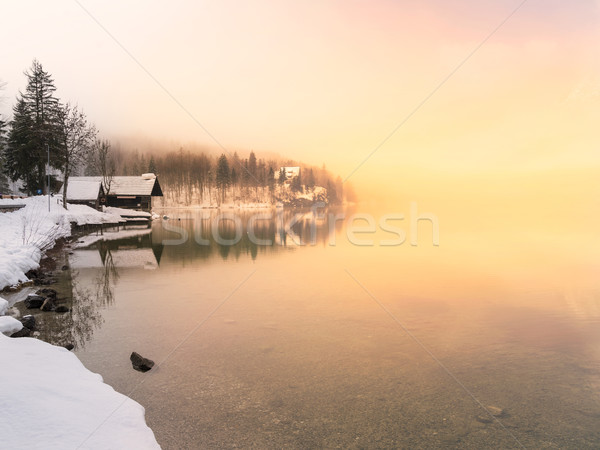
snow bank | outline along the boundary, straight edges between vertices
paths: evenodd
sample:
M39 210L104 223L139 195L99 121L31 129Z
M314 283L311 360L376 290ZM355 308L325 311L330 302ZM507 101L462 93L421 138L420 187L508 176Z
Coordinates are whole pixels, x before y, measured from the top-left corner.
M0 297L0 316L4 315L8 309L9 305L8 301Z
M14 333L20 331L23 327L22 323L18 320L12 317L8 316L0 316L0 333L6 336L10 336Z
M51 199L50 212L48 210L48 197L39 196L22 199L0 199L1 205L26 204L25 208L12 212L0 214L0 289L28 281L25 272L38 267L44 249L51 248L57 239L70 236L71 232L70 222L78 225L112 223L117 223L122 219L118 216L103 213L84 205L69 205L69 209L65 210L57 201L56 197Z
M116 215L124 217L134 217L147 218L151 218L151 213L143 211L113 207L104 207L103 209L105 213Z
M103 241L117 240L135 237L139 237L147 235L153 231L149 228L145 228L143 229L132 229L113 231L104 231L103 234L92 234L85 236L81 237L78 241L76 245L77 248L86 247L98 242Z
M102 377L87 370L75 355L64 349L30 338L13 339L0 335L0 355L11 364L3 364L0 373L0 409L2 417L0 421L0 447L9 449L62 449L71 448L94 449L121 448L150 449L160 448L151 429L146 425L142 406L103 383Z

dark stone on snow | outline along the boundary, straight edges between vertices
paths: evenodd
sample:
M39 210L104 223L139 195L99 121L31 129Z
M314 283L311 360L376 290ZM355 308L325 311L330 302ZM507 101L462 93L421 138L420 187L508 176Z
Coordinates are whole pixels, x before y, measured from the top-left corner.
M51 288L42 288L35 292L39 295L48 298L52 298L56 299L57 295L57 291Z
M27 316L23 316L20 320L24 327L30 329L28 330L33 330L35 327L36 320L34 316L30 315L25 315Z
M70 343L65 345L64 344L64 348L70 351L74 349L74 345Z
M153 361L143 357L137 353L133 352L130 357L133 367L136 370L143 372L149 371L153 367L155 363Z
M43 311L54 311L56 307L55 304L54 299L50 298L47 298L44 302L40 308Z
M31 331L29 328L25 327L22 328L22 329L16 332L11 335L12 338L27 337L29 337L31 333Z
M31 309L39 309L42 305L46 299L43 297L38 295L30 294L24 301L26 308Z
M53 310L57 313L65 313L70 311L68 307L63 305L58 305L60 306L55 306L57 307Z

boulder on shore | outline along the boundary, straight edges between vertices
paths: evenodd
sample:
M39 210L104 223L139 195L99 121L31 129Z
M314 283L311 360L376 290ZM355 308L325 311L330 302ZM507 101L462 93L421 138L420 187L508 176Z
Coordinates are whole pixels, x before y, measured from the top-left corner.
M27 329L32 330L35 328L36 320L34 316L32 315L26 315L19 319L25 328L29 328Z
M137 353L133 352L130 357L133 367L136 370L143 372L149 371L154 365L154 361L148 359L143 357Z
M28 337L31 335L31 329L27 328L28 327L23 327L18 331L10 335L11 338Z

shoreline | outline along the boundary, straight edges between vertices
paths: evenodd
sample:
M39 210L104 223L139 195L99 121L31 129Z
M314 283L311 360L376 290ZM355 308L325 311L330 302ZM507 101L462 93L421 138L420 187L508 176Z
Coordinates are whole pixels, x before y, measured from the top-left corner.
M104 448L116 445L125 448L160 448L152 431L146 423L144 407L104 382L102 376L87 369L72 351L77 343L74 335L57 333L78 318L74 311L74 293L68 257L75 243L83 236L96 231L121 226L121 217L96 211L86 206L72 204L68 211L56 204L48 211L47 197L34 197L23 200L26 206L13 212L0 213L0 225L4 233L0 237L0 275L3 327L0 337L0 350L4 356L5 369L0 372L0 382L7 387L3 400L5 416L2 439L7 448L25 448L23 446L78 447L83 444ZM29 431L32 422L37 430L33 436Z

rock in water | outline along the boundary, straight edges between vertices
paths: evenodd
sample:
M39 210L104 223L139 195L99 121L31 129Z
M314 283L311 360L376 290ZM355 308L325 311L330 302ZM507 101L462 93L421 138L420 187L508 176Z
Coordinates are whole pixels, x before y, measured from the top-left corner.
M64 348L70 351L74 349L74 345L70 343L65 345L64 344Z
M55 307L55 304L53 299L51 298L47 298L41 306L40 309L43 311L54 311Z
M46 299L43 297L38 295L30 294L24 301L26 308L31 309L39 309L42 305Z
M137 353L133 352L130 357L132 364L134 369L142 372L146 372L150 370L155 364L153 361L143 357Z
M30 315L25 315L27 316L23 316L20 320L24 327L29 329L30 330L34 330L36 321L34 316Z
M495 417L500 417L504 416L505 412L503 409L495 406L487 406L487 410Z
M39 289L36 293L37 295L44 296L48 298L51 298L56 299L57 297L57 291L53 289L49 288L42 288L44 289Z
M486 406L486 413L483 413L476 416L476 420L481 423L488 424L493 422L495 420L492 418L500 418L506 416L506 413L504 409L494 406Z
M60 305L56 307L54 311L58 313L64 313L69 312L69 308L68 307L63 305Z
M31 330L28 328L24 326L23 327L22 329L12 334L11 337L14 338L25 337L29 337L31 334Z

